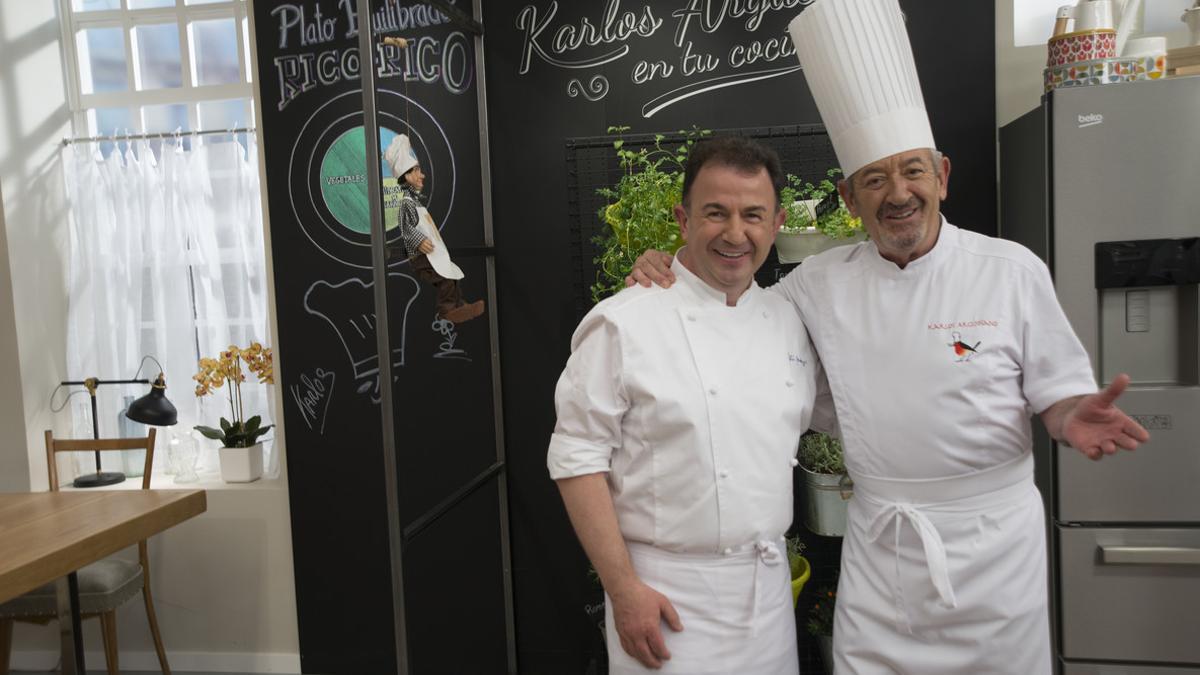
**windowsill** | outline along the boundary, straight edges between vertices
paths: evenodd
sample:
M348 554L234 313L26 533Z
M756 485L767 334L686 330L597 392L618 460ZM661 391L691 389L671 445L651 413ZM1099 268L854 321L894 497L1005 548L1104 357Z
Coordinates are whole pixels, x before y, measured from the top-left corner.
M219 473L199 473L196 481L185 483L177 483L171 475L156 474L152 476L150 489L175 489L234 490L277 490L286 489L286 485L282 478L270 479L263 478L249 483L227 483L221 480ZM60 490L67 491L106 490L131 490L140 489L142 484L142 477L127 477L124 482L97 488L78 488L69 483L60 486Z

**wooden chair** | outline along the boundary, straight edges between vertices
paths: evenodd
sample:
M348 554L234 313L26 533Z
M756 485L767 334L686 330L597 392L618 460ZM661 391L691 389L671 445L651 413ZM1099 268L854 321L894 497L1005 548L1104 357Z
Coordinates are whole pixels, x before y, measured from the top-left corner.
M85 618L99 617L101 626L107 671L111 675L119 675L116 627L116 609L141 591L162 674L170 675L170 670L158 627L151 594L147 542L138 542L138 565L114 557L102 560L78 570L81 615ZM19 621L45 625L58 617L54 584L49 584L0 605L0 675L8 675L14 622ZM145 449L145 457L142 489L149 489L152 471L156 430L151 428L146 438L56 440L48 429L45 433L45 439L51 491L58 491L56 452L111 451Z

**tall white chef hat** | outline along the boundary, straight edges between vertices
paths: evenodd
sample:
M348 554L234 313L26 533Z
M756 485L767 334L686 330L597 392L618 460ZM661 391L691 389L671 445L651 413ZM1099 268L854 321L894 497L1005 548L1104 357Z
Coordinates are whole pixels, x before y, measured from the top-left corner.
M901 152L935 146L898 0L817 0L790 23L789 30L810 89L835 150L844 175L849 176L867 164Z
M416 155L406 134L399 134L393 138L384 154L384 158L388 163L395 177L399 178L413 167L419 163Z

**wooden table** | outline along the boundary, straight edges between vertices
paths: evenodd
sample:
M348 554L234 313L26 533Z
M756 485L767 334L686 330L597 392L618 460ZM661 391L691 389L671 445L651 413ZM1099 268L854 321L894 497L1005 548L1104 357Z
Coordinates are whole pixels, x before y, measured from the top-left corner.
M85 491L0 494L0 603L53 581L57 581L63 652L63 672L84 674L84 669L76 570L206 511L206 493L202 490L158 490L116 491Z

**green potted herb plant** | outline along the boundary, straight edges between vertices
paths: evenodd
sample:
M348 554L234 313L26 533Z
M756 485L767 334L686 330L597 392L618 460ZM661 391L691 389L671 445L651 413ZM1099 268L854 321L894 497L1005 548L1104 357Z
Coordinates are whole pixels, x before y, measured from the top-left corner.
M786 184L781 191L781 201L786 214L784 224L777 236L775 246L780 263L797 263L809 256L836 246L854 243L866 238L860 219L852 216L838 194L834 180L840 173L840 169L832 168L827 173L827 177L816 184L804 182L795 175L788 174Z
M845 469L843 447L840 440L823 433L810 433L802 438L798 456L799 465L803 469L805 477L807 510L805 524L810 531L823 536L843 536L845 532L848 500L852 497L854 487Z
M608 227L604 233L592 239L601 249L593 261L598 265L597 280L591 289L593 302L597 302L625 287L624 281L637 258L645 251L652 248L673 253L684 244L672 209L681 201L684 168L688 154L694 143L712 132L704 130L679 131L684 140L677 146L664 145L665 135L656 134L653 146L634 150L625 147L625 139L620 136L629 130L628 126L608 127L608 133L618 135L613 144L623 173L615 185L596 190L609 201L597 214Z
M811 567L807 559L802 555L806 546L797 535L789 535L785 539L791 579L791 587L794 607L805 584L809 580L811 573Z

